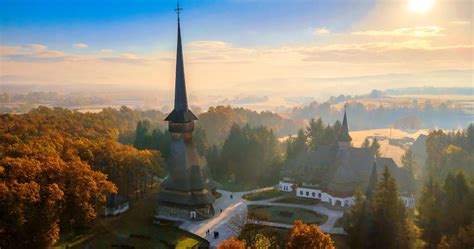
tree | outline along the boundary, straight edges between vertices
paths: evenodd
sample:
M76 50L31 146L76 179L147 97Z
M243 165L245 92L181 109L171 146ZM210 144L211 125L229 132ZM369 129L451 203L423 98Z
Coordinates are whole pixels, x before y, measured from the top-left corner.
M374 137L374 138L371 145L370 144L370 148L371 152L375 155L373 156L379 157L381 156L380 149L380 145L376 137Z
M313 224L309 225L304 223L300 220L296 220L291 231L288 239L286 245L287 248L292 249L292 248L299 249L330 249L335 248L334 243L330 235L324 233L320 231L319 227Z
M245 242L241 240L239 240L234 237L230 237L230 238L221 242L217 247L219 249L245 249Z
M371 239L372 225L373 221L372 216L373 216L372 207L368 205L368 200L365 199L360 191L357 191L355 197L355 203L348 212L345 213L343 217L344 230L346 231L348 244L350 245L350 248L362 249L363 248L370 248Z
M440 243L438 244L437 248L440 249L465 249L472 248L474 245L474 222L472 222L469 226L460 228L458 233L456 235L448 236L443 236Z
M316 120L314 118L309 121L309 124L306 130L307 135L309 140L309 145L310 149L314 151L317 150L322 143L324 131L324 128L323 123L321 117Z
M440 240L441 236L441 222L440 220L442 215L440 201L441 203L441 197L442 191L440 185L436 182L432 176L427 180L424 186L420 197L418 201L418 209L417 222L422 232L421 237L426 244L426 248L432 249L436 247Z
M286 160L294 159L298 154L308 149L307 142L307 136L304 131L303 129L299 129L296 137L289 137L286 143L287 143L286 154Z
M399 196L395 179L391 175L388 167L385 167L382 177L377 185L374 196L374 228L378 235L373 238L375 248L408 248L412 247L414 240L411 233L411 228L408 222L405 207Z
M366 137L362 145L360 146L363 148L369 148L370 146L370 141L368 137Z

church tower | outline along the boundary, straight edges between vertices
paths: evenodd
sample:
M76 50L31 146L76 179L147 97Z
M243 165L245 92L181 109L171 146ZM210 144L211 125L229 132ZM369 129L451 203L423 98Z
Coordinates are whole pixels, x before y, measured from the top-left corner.
M157 215L160 217L173 217L183 219L205 219L211 217L214 213L212 205L215 199L212 192L215 188L214 182L210 180L205 160L199 156L195 148L193 141L194 122L197 118L188 107L185 79L183 53L182 48L180 22L179 14L180 14L179 2L176 11L178 16L176 70L175 87L174 109L165 119L169 124L169 129L172 139L167 166L167 175L163 181L158 196L158 202Z
M341 128L340 133L338 137L338 143L339 147L345 148L349 147L352 140L352 138L349 134L349 133L346 110L344 110L344 114L343 121Z

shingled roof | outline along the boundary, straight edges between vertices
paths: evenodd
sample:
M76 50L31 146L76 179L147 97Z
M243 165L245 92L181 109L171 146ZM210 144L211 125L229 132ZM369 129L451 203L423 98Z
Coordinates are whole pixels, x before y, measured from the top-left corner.
M368 185L374 162L374 157L368 148L356 148L352 147L346 148L342 148L336 145L331 146L322 146L316 151L304 152L300 153L297 157L286 165L282 174L302 182L311 183L317 186L324 191L341 195L352 195L356 190L365 191ZM404 194L414 192L414 181L413 176L408 169L398 167L392 158L378 157L375 159L377 173L378 171L380 175L386 165L387 166L397 182L400 192Z

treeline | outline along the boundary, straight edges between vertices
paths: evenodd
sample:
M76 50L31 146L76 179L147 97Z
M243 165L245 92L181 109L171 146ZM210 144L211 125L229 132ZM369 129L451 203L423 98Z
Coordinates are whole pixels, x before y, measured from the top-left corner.
M446 249L451 248L455 249L472 248L474 245L474 191L473 182L469 183L464 174L461 172L455 174L448 173L442 184L437 180L431 177L427 180L422 190L420 198L418 198L418 214L416 217L416 223L421 230L421 238L424 242L424 248L430 248Z
M231 128L229 133L222 144L210 144L207 139L207 134L205 130L198 125L193 134L193 142L199 154L206 158L212 175L214 179L224 183L231 182L241 187L250 187L267 186L275 183L278 179L282 161L281 145L272 130L264 126L252 127L248 124L241 126L235 123ZM170 135L168 131L163 131L159 128L152 129L150 123L145 120L138 122L134 144L135 148L146 149L156 149L161 151L166 159L169 150L171 139Z
M303 124L284 118L277 114L270 112L257 112L242 108L233 108L230 106L219 106L215 107L210 107L207 112L200 114L196 125L203 128L208 136L208 140L210 144L222 144L228 135L233 125L236 124L243 126L247 124L252 127L265 126L272 130L278 136L284 136L295 133Z
M453 172L462 171L471 177L471 179L474 178L474 124L470 124L466 129L457 131L447 132L440 130L435 130L429 133L426 143L426 150L427 154L426 165L424 172L428 173L425 178L433 175L437 180L441 180L445 178L449 172Z
M296 136L289 137L286 141L286 162L289 162L301 153L307 151L316 151L320 147L324 145L333 145L337 144L337 139L339 134L341 130L341 123L338 119L333 125L328 124L324 125L322 118L317 119L311 119L308 124L304 129L299 129Z
M381 180L376 186L373 195L371 191L373 182L378 182L373 172L365 198L359 193L356 197L356 203L349 212L344 215L344 228L348 235L347 240L352 248L412 248L445 249L452 248L457 249L472 248L474 244L474 217L473 144L474 126L470 125L467 129L455 132L446 133L440 130L433 131L429 134L426 145L428 156L425 169L424 183L419 184L423 186L416 200L416 212L409 214L400 201L396 184L389 172L385 171ZM404 166L409 167L414 164L411 151L407 151L402 159Z
M60 108L52 109L41 107L23 115L15 115L5 114L0 117L0 248L44 248L53 244L58 240L60 231L65 232L86 226L97 216L97 211L103 210L106 194L116 192L133 197L138 197L147 191L154 175L161 175L163 166L159 151L138 150L130 146L117 143L121 130L127 130L131 124L129 118L137 113L126 108L119 110L106 109L99 114L84 114Z
M272 130L264 126L256 127L252 127L248 124L242 127L235 123L231 128L230 132L221 149L215 145L208 149L206 155L210 169L216 179L222 182L226 182L231 181L242 186L253 186L257 185L262 186L273 184L278 180L281 167L282 158L282 154L280 150L280 144Z
M463 126L472 121L472 117L462 109L450 106L450 102L436 104L414 102L409 105L395 105L392 107L381 106L373 107L354 100L346 103L346 107L350 120L351 130L361 130L383 128L390 127L395 124L398 124L405 120L413 121L413 128L449 128ZM320 117L328 122L332 123L340 119L344 112L335 106L338 104L332 104L329 102L313 102L306 106L293 108L290 113L290 119L294 120L309 119L316 117Z

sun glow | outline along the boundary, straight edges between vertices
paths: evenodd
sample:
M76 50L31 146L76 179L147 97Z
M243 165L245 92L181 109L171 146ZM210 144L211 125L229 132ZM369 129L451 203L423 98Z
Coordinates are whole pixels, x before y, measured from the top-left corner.
M433 6L434 2L434 0L410 0L409 2L410 10L417 12L423 13L428 11Z

